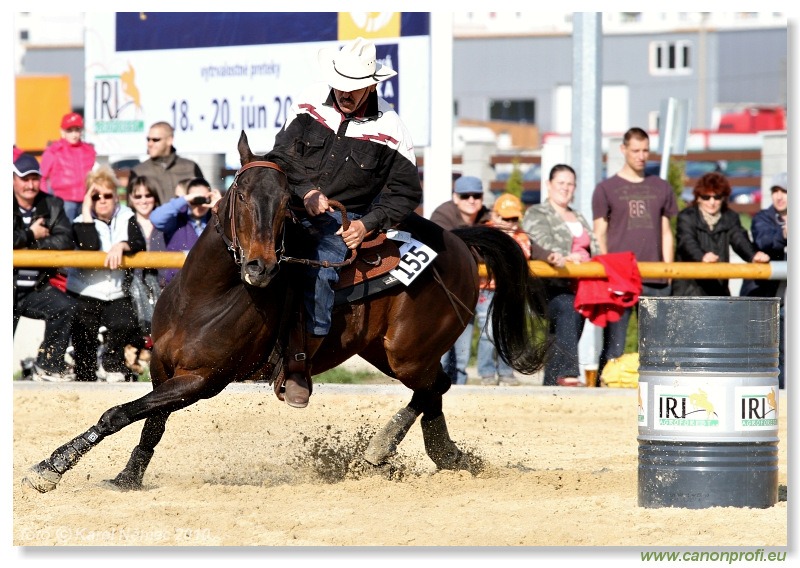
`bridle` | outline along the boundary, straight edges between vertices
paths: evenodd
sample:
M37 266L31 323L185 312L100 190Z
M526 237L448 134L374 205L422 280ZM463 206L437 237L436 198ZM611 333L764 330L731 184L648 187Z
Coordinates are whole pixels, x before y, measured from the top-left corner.
M239 242L236 227L235 202L234 193L237 188L239 176L246 170L256 167L262 167L276 170L285 176L285 173L278 164L268 161L253 161L242 166L236 173L233 181L228 191L228 216L230 223L230 228L231 236L229 239L225 234L217 213L215 216L215 223L217 230L221 235L236 264L240 266L244 257L244 252ZM282 234L280 248L275 252L279 259L282 257L283 249L283 236Z
M215 216L215 225L233 258L235 263L240 267L244 256L244 252L237 238L234 194L238 184L238 178L244 171L256 167L261 167L275 170L286 176L285 172L276 163L268 161L253 161L242 166L236 173L233 181L228 191L228 215L230 223L231 238L226 237L217 213ZM334 263L327 261L321 261L292 257L284 255L285 245L285 223L281 231L280 245L276 249L276 255L279 263L284 262L326 267L340 267L349 265L354 261L357 255L357 251L353 250L351 256L342 262ZM340 211L342 215L343 226L345 230L349 227L349 223L344 206L339 201L329 200L329 204ZM296 219L295 214L287 208L287 216Z

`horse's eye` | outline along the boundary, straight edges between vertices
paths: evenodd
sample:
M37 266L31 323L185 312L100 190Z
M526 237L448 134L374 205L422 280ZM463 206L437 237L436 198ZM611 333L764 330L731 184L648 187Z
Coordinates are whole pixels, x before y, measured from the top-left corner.
M245 199L244 194L241 192L237 192L237 194L236 194L239 200L243 202Z

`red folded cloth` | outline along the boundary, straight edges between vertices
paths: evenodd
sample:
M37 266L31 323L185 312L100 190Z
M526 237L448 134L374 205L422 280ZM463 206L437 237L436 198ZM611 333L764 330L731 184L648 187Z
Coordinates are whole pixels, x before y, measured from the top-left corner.
M593 260L601 263L605 268L606 278L591 278L579 280L574 304L575 309L594 324L600 327L605 327L607 323L619 321L622 313L625 309L636 304L642 291L642 282L635 256L631 251L595 256Z

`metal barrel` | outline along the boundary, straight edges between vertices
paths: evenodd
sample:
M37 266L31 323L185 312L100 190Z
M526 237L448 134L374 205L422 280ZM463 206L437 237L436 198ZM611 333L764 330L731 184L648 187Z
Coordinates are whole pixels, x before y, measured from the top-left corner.
M778 401L779 300L775 298L727 297L641 297L639 302L638 505L645 508L676 507L697 509L720 506L767 508L778 502Z

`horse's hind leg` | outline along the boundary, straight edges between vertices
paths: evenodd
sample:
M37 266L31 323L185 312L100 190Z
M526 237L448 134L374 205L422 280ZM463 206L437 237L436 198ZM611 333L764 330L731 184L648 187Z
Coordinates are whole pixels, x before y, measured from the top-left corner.
M108 482L122 490L135 490L141 488L144 474L154 453L155 446L159 443L165 430L165 426L170 413L161 413L148 417L145 421L139 443L132 451L130 458L125 467L114 479Z
M372 437L363 457L369 463L376 466L381 465L388 459L395 454L398 446L418 417L422 414L421 425L426 452L439 469L455 470L463 468L463 454L450 438L442 408L442 395L440 389L435 388L442 382L446 391L450 384L450 378L440 370L433 390L416 390L409 404L395 414L386 426Z
M450 379L440 368L433 390L415 391L409 406L422 412L421 425L425 449L427 454L439 469L453 470L464 469L463 453L450 438L442 408L442 393L450 387Z
M377 466L382 464L396 453L397 447L416 420L420 413L415 410L409 405L398 411L384 427L372 437L366 450L364 455L364 459L371 464Z

